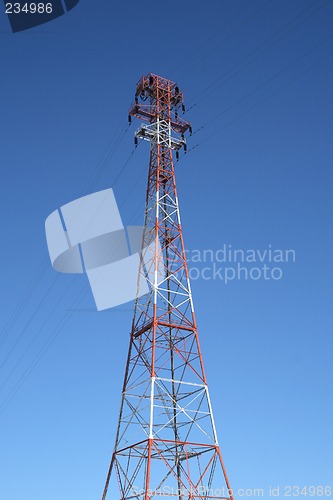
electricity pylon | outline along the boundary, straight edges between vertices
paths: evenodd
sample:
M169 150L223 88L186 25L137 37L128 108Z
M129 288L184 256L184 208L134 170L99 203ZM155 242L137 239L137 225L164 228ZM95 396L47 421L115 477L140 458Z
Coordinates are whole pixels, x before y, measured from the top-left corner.
M179 148L186 149L185 132L192 129L190 124L179 117L179 109L184 109L183 95L175 83L159 76L150 74L141 78L137 85L135 103L129 111L129 121L134 116L145 121L135 133L135 143L141 138L150 142L150 157L141 260L138 282L138 288L144 282L149 284L150 292L136 300L115 446L102 498L107 499L111 475L116 475L120 500L138 499L147 500L166 498L187 499L233 499L219 446L198 336L180 218L173 159L173 150L178 158Z

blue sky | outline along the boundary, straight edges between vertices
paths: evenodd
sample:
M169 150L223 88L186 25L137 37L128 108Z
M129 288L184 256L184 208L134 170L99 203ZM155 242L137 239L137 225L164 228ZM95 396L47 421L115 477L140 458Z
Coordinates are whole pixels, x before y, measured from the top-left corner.
M252 0L169 1L167 5L150 0L143 3L82 0L70 13L45 25L12 35L1 5L0 29L1 41L1 151L2 179L1 218L2 224L0 370L0 498L6 500L90 500L101 497L114 440L133 304L97 313L84 276L57 275L49 264L44 232L44 220L54 209L87 193L113 186L125 225L141 224L143 217L148 156L148 144L141 144L133 154L133 134L139 122L127 129L127 113L139 78L150 71L178 82L185 94L186 116L196 132L188 142L189 151L176 166L185 243L187 250L220 249L224 244L243 249L295 249L296 261L284 265L281 280L234 280L226 285L220 280L194 280L192 286L200 336L222 452L233 489L262 488L269 499L269 486L280 486L282 499L285 486L328 486L332 479L332 159L332 34L333 6L331 0Z

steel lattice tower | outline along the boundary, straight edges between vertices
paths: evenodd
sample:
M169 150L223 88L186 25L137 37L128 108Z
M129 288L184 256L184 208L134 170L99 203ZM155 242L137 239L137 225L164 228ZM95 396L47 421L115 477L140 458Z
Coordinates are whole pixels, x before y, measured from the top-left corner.
M148 500L165 498L188 499L232 499L232 494L219 447L197 331L180 218L173 159L173 152L186 147L184 133L191 128L189 123L179 118L178 111L184 107L182 93L174 82L152 74L141 78L137 85L135 103L129 111L129 119L136 117L145 121L135 134L135 141L141 138L150 141L150 158L142 248L142 258L139 272L138 287L142 281L149 282L150 292L136 300L115 446L102 498L116 497L108 491L111 476L116 475L121 500L137 499Z

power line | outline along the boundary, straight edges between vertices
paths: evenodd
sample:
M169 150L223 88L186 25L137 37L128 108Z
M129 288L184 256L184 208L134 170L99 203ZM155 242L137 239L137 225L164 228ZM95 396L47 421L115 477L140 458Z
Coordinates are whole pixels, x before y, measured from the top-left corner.
M38 352L9 393L1 404L0 407L0 416L4 411L33 371L37 366L57 337L59 335L70 319L75 311L75 309L90 290L87 284L85 285L72 304L69 310L68 310L49 336L42 347ZM43 330L47 322L74 283L75 276L57 302L51 313L40 328L37 333L24 352L4 382L0 387L0 391L17 368L29 350L31 346ZM135 210L134 216L134 220L140 215L138 210ZM128 192L128 195L121 205L123 205L130 195Z
M34 292L40 283L45 273L49 266L49 258L45 257L42 261L38 269L29 284L26 290L19 301L12 314L3 328L0 335L0 346L4 343L12 331L15 325L32 296ZM122 141L129 128L129 125L126 126L120 133L116 133L108 142L101 159L98 163L96 171L93 174L90 181L86 185L86 187L83 191L85 194L94 187L107 167L109 162ZM116 181L121 177L118 173ZM54 281L59 280L57 275ZM7 356L3 364L6 363L8 356ZM33 313L33 317L36 313L36 309ZM19 338L22 338L23 333L22 332ZM131 152L130 158L134 155ZM17 345L18 341L16 341L14 345ZM46 297L44 295L43 301Z
M17 304L12 314L3 328L1 332L0 339L0 347L4 343L16 322L18 318L24 309L27 303L31 297L36 287L40 282L46 270L49 265L48 259L46 257L41 263L29 285Z
M0 345L2 345L12 330L17 320L21 314L41 280L49 264L48 258L45 258L41 264L40 268L36 273L12 315L3 329L0 336ZM95 171L91 179L87 184L84 193L90 192L91 190L101 177L114 153L119 146L128 130L129 124L119 134L115 134L109 141L101 160L99 169ZM286 25L259 46L252 52L229 70L227 73L231 71L247 58L255 52L264 44L279 33L283 29L294 21L298 17L319 1L317 0L296 16ZM222 30L229 23L249 6L252 2L252 0L244 5L239 11L220 27L218 31L207 40L209 40ZM270 2L267 2L256 11L227 38L228 39L235 33L245 24L258 14ZM308 16L288 32L293 30L311 16ZM208 89L215 85L217 81L224 77L221 77L209 85ZM214 52L226 39L221 42L210 52ZM269 48L286 35L286 34L268 47ZM122 172L117 175L115 183L118 180ZM249 64L249 63L239 70L236 75ZM201 100L190 107L190 109L197 105ZM322 5L311 14L312 14L324 6ZM207 125L206 123L204 126L196 131L197 132ZM208 95L216 90L214 88ZM258 57L267 50L266 48ZM226 82L222 82L219 86L223 85ZM230 80L235 74L226 80ZM200 49L206 42L199 47ZM194 54L198 49L191 54Z
M315 50L332 38L333 34L332 34L326 38L306 52L297 58L282 69L266 80L262 83L255 87L253 90L246 94L234 103L229 106L209 120L203 125L194 131L193 135L199 132L212 122L218 119L222 115L229 111L233 108L252 95L272 81L286 71L292 67Z
M15 350L20 341L21 340L31 324L39 311L40 311L42 306L45 302L46 299L55 285L57 281L58 276L56 276L53 280L51 284L48 288L46 292L36 308L35 309L31 315L28 321L24 326L20 333L17 337L14 343L4 359L0 366L0 373L8 361ZM0 386L0 390L1 388L3 386Z
M205 138L194 146L189 149L188 152L192 151L198 147L205 142L209 140L222 130L226 128L239 119L253 110L259 106L263 103L270 99L275 95L285 89L285 88L304 76L304 75L308 73L323 62L333 56L333 51L330 54L324 57L308 68L303 72L292 79L285 84L280 87L260 101L252 106L236 117L217 129L209 136Z
M69 311L68 310L64 317L59 324L37 355L34 359L32 364L28 368L22 375L12 391L10 392L2 403L0 407L0 415L2 414L24 383L28 377L36 367L42 358L54 341L62 329L66 324L74 312Z
M313 65L305 71L277 89L272 93L233 119L217 130L211 135L189 149L190 152L225 128L269 99L292 83L300 78L310 71L329 57L333 54L329 54L329 56L325 57ZM196 132L201 130L224 113L228 111L235 106L254 93L260 88L268 83L295 64L309 53L314 50L319 46L324 43L333 36L333 34L326 39L315 47L311 49L306 53L304 54L267 80L261 84L249 93L244 96L234 104L229 107L210 120L201 127ZM102 160L105 162L101 166L98 175L95 174L95 183L99 179L106 167L110 158L111 158L113 153L108 152L108 159ZM115 179L115 184L120 177L134 154L135 150L134 148L133 150ZM113 147L117 148L123 137L126 133L128 129L128 125L124 131L117 135L117 138L114 142ZM21 309L20 308L24 302L23 297L16 308L14 312L21 314L20 313ZM26 304L30 298L33 291L29 286L26 295ZM39 272L45 273L44 267L47 268L47 266L41 266L38 271L37 277L41 273ZM3 343L3 333L2 331L1 340ZM34 369L35 365L30 365L33 366L29 373ZM0 414L3 410L2 405L0 408ZM59 331L64 327L67 321L67 319L64 324ZM12 328L14 324L10 323L10 327ZM38 363L41 358L38 358L37 365ZM39 278L38 285L41 278ZM83 293L87 293L87 289L86 291ZM65 319L63 318L61 322ZM59 332L55 335L57 336ZM50 342L52 343L54 339ZM15 395L17 391L15 391Z
M99 169L91 180L92 181L88 182L86 187L83 191L84 195L90 193L99 180L106 169L111 159L118 148L122 142L131 124L127 124L123 130L119 133L115 140L113 145L107 153L104 159L101 163L101 165Z
M236 76L242 71L284 38L305 22L329 3L329 0L325 3L321 5L289 30L276 40L274 40L262 51L258 55L242 66L228 78L224 79L224 77L228 75L242 63L248 59L275 37L312 7L321 0L317 0L308 6L295 16L291 20L262 42L256 48L234 65L231 68L205 88L190 101L195 103L188 107L186 111L188 111L195 107L209 96L218 90L222 86ZM216 85L209 93L207 91ZM204 96L200 99L201 94Z
M53 332L46 341L43 346L34 358L18 381L0 406L0 414L3 412L28 377L47 351L55 339L65 326L72 314L74 306L80 302L89 291L89 287L85 285L74 302L71 309L71 315L68 317L67 312ZM47 323L52 316L67 293L72 286L76 278L74 277L49 314L44 322L26 348L0 387L0 391L3 388L15 372L32 346L44 329ZM136 148L134 148L120 171L123 172L126 167L133 156ZM127 193L127 196L120 206L123 206L130 195L136 184L136 181L131 191ZM38 305L33 314L39 310L44 299ZM53 287L57 278L56 277L50 288ZM121 174L118 174L115 183L117 182ZM134 215L138 217L138 210L136 210ZM50 290L44 295L46 296L49 294ZM144 174L143 173L140 173L140 177Z
M229 40L237 33L249 22L257 16L261 11L265 9L268 4L272 2L272 0L268 0L258 9L253 13L230 34L226 37L217 45L212 49L204 56L197 61L190 69L185 72L181 74L179 78L182 78L187 75L203 61L204 61L208 58L206 57L210 55L214 52L222 45L227 41Z
M201 44L195 49L185 58L183 58L179 64L171 70L171 74L172 73L176 71L180 68L184 66L184 61L188 62L193 56L193 55L197 54L202 47L203 47L212 39L218 34L231 22L236 18L238 18L241 13L251 4L255 1L254 0L250 0L244 4L239 10L224 23L220 26L216 32L207 38L206 37L205 41Z

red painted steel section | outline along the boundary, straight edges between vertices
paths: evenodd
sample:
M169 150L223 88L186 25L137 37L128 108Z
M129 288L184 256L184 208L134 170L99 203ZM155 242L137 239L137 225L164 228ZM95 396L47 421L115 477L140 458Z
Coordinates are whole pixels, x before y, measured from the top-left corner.
M229 481L217 441L193 306L182 229L180 221L172 148L169 140L172 134L183 134L190 129L190 123L179 117L179 110L184 109L183 94L174 82L151 73L140 79L136 87L135 102L128 113L149 123L154 137L151 141L144 230L142 248L154 243L154 252L149 261L154 277L150 283L151 291L145 297L136 299L123 387L123 393L115 445L102 498L107 498L111 476L114 471L118 480L119 500L153 500L160 497L159 490L171 483L177 488L164 496L180 500L197 499L233 500ZM227 488L228 496L219 496L213 488L216 484ZM143 264L139 272L138 285L144 274Z

